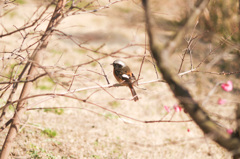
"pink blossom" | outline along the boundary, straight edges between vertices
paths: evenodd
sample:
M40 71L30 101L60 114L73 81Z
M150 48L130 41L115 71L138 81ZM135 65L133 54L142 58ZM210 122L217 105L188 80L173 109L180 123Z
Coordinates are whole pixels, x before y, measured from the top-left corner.
M231 129L227 129L227 133L231 135L233 132L233 130Z
M222 89L225 91L228 91L226 92L232 91L233 87L233 85L232 81L227 81L227 83L225 83L221 84Z
M177 105L172 106L174 107L175 112L181 112L182 109L183 108Z
M169 113L170 112L170 108L168 106L164 106L164 109Z
M225 104L227 101L228 100L219 98L218 100L218 104L221 105Z
M190 132L190 129L188 127L187 131Z

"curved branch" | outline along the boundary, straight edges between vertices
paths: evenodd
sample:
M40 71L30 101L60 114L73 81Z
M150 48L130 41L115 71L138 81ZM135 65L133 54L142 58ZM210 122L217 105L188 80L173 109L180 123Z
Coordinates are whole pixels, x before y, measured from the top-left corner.
M95 86L86 87L84 88L74 89L58 93L52 93L55 94L59 94L63 95L70 94L77 92L88 90L97 89L101 89L115 87L120 87L124 86L125 88L125 85L118 83L115 84L101 85L99 85L99 84ZM49 98L44 99L44 101L54 98L54 96L51 96L50 95L52 94L50 93L51 94L46 93L45 95L36 95L28 96L24 98L21 98L17 100L6 103L4 106L0 107L0 110L2 110L9 106L10 105L17 103L22 102L31 98L34 98L40 96L50 96L51 97L47 97ZM147 81L138 83L138 85L142 85L151 83L164 82L165 84L165 81L161 79L157 79L155 80ZM32 80L30 81L25 81L27 82L31 82Z
M48 9L52 4L51 2L49 5L48 3L48 5L38 18L34 20L31 24L27 25L24 26L20 28L13 31L9 32L5 34L1 34L0 37L0 38L11 35L15 33L17 33L23 30L25 30L35 25L36 23L37 25L37 22L41 19Z
M184 27L176 34L174 38L170 41L163 47L159 47L159 45L156 41L153 33L150 21L150 16L148 8L148 0L142 0L143 5L145 10L146 27L149 38L149 43L152 54L156 61L157 65L162 73L163 77L169 85L176 98L177 98L195 122L202 130L204 133L210 137L217 143L229 151L231 151L235 154L240 154L240 140L236 137L231 136L225 131L220 128L208 115L200 106L200 104L196 102L190 94L188 90L184 87L180 80L172 71L173 70L169 64L168 56L174 52L176 48L182 40L184 36L186 31L192 27L194 23L200 14L207 5L210 0L199 0L196 6L191 15L186 22Z

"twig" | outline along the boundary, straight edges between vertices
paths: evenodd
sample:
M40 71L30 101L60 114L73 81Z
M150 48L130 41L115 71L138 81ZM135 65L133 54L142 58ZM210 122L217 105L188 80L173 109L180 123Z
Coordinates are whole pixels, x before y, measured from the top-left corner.
M94 94L100 91L101 90L96 90L90 94L85 100L84 98L84 102L85 102Z
M141 73L141 69L142 71L143 64L145 60L146 56L143 56L142 61L140 66L139 73L137 78L137 82L139 80ZM144 51L144 55L146 55L146 54L147 50L146 52L147 48L147 44L146 37L146 32L145 34L145 42Z
M199 71L195 70L197 71L193 71L191 72L196 72L205 73L219 75L229 75L236 74L240 74L240 71L232 72L213 72L203 71Z
M128 116L125 115L112 110L93 103L88 103L96 106L97 106L103 109L115 114L121 118L124 117L132 120L135 121L143 123L158 123L162 122L175 123L179 123L192 122L192 120L170 120L172 121L168 120L148 120L150 121L146 120L141 120ZM47 109L84 109L85 111L85 108L75 107L40 107L36 108L30 108L26 109L29 111L32 110ZM89 111L88 108L87 111ZM72 98L71 96L70 98Z
M41 74L34 78L30 80L19 80L21 81L16 80L5 82L0 82L0 86L2 84L10 84L23 83L36 81L37 79L42 77L48 74L46 73L42 73L44 74Z
M101 64L98 60L96 60L92 57L88 55L88 57L89 57L99 64L103 73L103 75L105 78L107 82L107 84L111 84L110 83L104 70Z
M60 94L66 94L78 92L87 90L96 89L110 88L113 87L121 87L126 85L119 83L115 83L117 84L102 85L100 85L88 87L76 89L65 92L59 93ZM158 80L153 80L139 83L138 85L142 85L151 83L160 82L164 82L165 84L165 81L160 79L156 79ZM0 111L2 108L1 106ZM17 102L19 102L18 100Z
M183 64L185 57L185 56L188 52L190 55L191 71L193 68L192 53L192 51L191 46L193 42L198 36L196 35L197 36L193 37L193 31L192 34L190 38L190 40L186 40L188 44L186 49L185 50L184 54L183 55L181 63L179 69L178 74L180 74ZM194 28L195 31L195 28L197 24L196 24Z
M209 99L212 95L213 95L217 88L222 82L219 82L216 84L215 85L208 94L206 98L204 99L206 100L203 100L202 104L204 107L205 103L207 103Z
M67 12L67 13L72 11L72 9L77 8L75 9L79 9L78 10L70 14L66 14L67 16L74 15L82 14L87 13L94 13L104 9L108 8L112 5L119 2L125 1L127 0L117 0L112 2L111 2L107 4L96 9L90 10L84 10L84 8L80 8L76 6L74 6L70 7L68 11Z
M13 119L11 119L7 121L4 125L0 127L0 132L2 132L7 126L11 124Z
M196 68L189 70L178 74L178 76L182 76L186 74L190 73L196 70Z
M109 88L114 87L125 86L125 85L117 83L117 84L102 85L102 86L100 85L88 87L84 88L76 89L64 92L56 93L49 93L36 95L29 96L25 98L20 99L10 102L9 103L4 105L5 106L0 107L0 111L1 110L12 104L26 100L32 98L43 96L51 96L46 98L47 99L43 99L40 101L44 102L50 99L55 98L55 96L56 94L58 95L62 95L71 94L77 92L88 90L94 89L98 89ZM139 85L150 84L148 83L164 82L165 84L165 81L160 79L156 79L158 80L153 80L139 83Z
M52 29L57 26L62 18L62 10L65 5L66 1L67 0L59 0L54 11L46 29L38 44L32 54L30 60L25 66L22 72L19 76L23 75L23 74L28 67L29 64L30 66L30 70L29 68L27 80L29 80L33 79L37 72L36 71L36 65L33 63L39 63L41 58L42 54L40 54L42 50L46 48L50 37L51 36L53 31ZM21 118L25 111L25 100L21 101L23 102L18 102L16 110L13 119L12 123L7 136L3 145L3 147L1 153L0 158L4 159L8 158L13 141L16 136L19 129ZM32 86L32 82L25 82L20 95L19 99L25 98L28 96ZM12 97L12 94L15 94L11 93L10 97ZM22 77L17 78L20 80L21 78ZM47 6L50 7L50 6L51 5ZM16 88L14 91L15 92Z
M70 84L69 89L68 87L68 91L70 91L74 80L76 76L75 74L76 74L80 66L78 66L75 71L71 81Z
M187 48L183 54L182 60L178 71L178 76L180 74L184 61L185 57L187 53L188 49Z
M210 136L212 140L228 150L228 151L238 155L240 154L240 142L239 138L230 135L224 130L220 129L218 125L215 121L210 118L206 111L200 107L200 104L196 101L193 98L186 87L184 87L179 78L178 78L172 73L172 69L169 65L169 55L173 53L178 46L182 40L186 31L191 27L194 22L199 16L202 11L206 8L210 0L198 0L196 3L196 8L192 11L191 15L186 21L183 28L177 32L173 39L170 40L163 48L158 46L160 45L155 41L156 39L153 32L152 26L150 21L150 17L148 0L141 0L145 11L145 17L147 30L149 38L149 45L153 55L156 61L156 63L161 72L163 77L169 85L170 89L171 89L175 96L183 106L194 121L203 131L206 134ZM198 68L199 64L196 68Z
M49 4L36 20L31 24L26 26L24 26L18 29L11 32L9 32L5 34L1 34L0 37L0 38L11 35L12 34L16 33L20 31L25 30L35 25L39 20L40 18L41 20L41 18L52 4Z

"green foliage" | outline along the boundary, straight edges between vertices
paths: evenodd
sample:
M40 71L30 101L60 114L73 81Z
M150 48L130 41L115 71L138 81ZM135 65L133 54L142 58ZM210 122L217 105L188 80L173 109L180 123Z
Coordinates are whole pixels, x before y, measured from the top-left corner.
M92 155L92 158L96 159L100 159L100 156L96 155Z
M64 109L60 108L58 109L44 109L44 112L50 112L54 113L58 115L62 115L64 113Z
M57 133L55 130L48 129L44 129L42 132L42 134L46 135L51 138L52 138L56 137Z
M2 72L1 71L1 75L6 76L4 77L10 78L14 76L19 74L23 68L23 65L19 65L19 64L14 62L12 63L10 62L7 66L5 70ZM6 81L6 78L0 78L0 81Z
M120 103L117 101L113 101L108 103L111 107L116 108L120 106Z
M114 116L110 113L106 113L105 116L105 118L112 118Z
M68 1L67 5L66 3L66 8L70 8L72 5L72 3L74 3L74 7L78 8L76 9L87 10L91 10L97 7L94 7L93 1L87 0L82 1L78 1L74 0L75 1Z
M97 66L97 62L92 62L91 65L93 67Z
M50 154L47 154L48 159L56 159L56 158L52 153L48 153Z
M61 109L56 109L55 108L54 113L60 115L64 113L64 109L60 108Z
M104 116L106 117L104 118L111 119L117 119L119 117L110 113L106 113Z
M41 159L40 155L39 157L39 152L33 149L29 151L29 155L30 154L32 158L37 159Z
M60 50L55 49L51 49L50 52L54 54L62 54L62 51Z
M42 152L42 149L37 147L36 145L31 144L31 148L28 153L31 157L32 158L37 159L41 159L40 154L38 154Z
M9 110L14 112L15 110L14 106L12 105L8 106L8 108Z
M12 12L8 13L8 17L9 15L11 19L12 18L16 16L18 14L14 11L10 11Z
M97 138L94 143L95 146L98 146L99 144L99 142Z
M32 158L36 159L40 159L44 158L41 156L44 156L42 155L47 156L48 159L56 159L56 158L51 152L47 152L47 151L41 148L40 148L33 144L30 145L30 151L29 149L28 153L31 157Z
M131 13L131 9L126 7L126 6L122 7L118 7L118 10L123 13Z
M14 2L18 4L25 4L27 2L24 0L15 0Z
M78 49L74 49L74 52L76 52L80 54L84 54L88 51L84 49L76 48Z
M51 78L47 77L45 77L41 79L36 86L37 89L44 90L51 90L53 87L55 83L53 82Z
M44 90L50 90L51 88L47 86L43 85L42 85L38 87L39 89Z

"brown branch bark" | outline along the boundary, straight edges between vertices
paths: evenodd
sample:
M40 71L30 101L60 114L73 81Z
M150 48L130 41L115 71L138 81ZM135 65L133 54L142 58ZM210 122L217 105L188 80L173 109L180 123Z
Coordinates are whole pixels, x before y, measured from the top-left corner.
M28 75L27 80L31 81L31 82L25 82L20 96L20 100L22 98L26 98L29 94L32 87L32 83L32 79L34 79L37 72L36 71L36 67L35 62L36 64L40 63L42 56L42 52L47 45L53 31L53 28L57 26L62 17L62 13L61 13L64 6L65 6L66 0L58 0L55 10L49 23L45 32L37 46L33 52L33 53L30 59L30 68L28 72ZM13 118L13 122L12 123L7 136L3 145L0 157L2 159L7 159L9 155L13 141L17 134L20 125L21 119L21 118L26 110L25 106L26 100L20 102L18 102L16 110Z
M238 2L238 25L239 23L238 27L238 32L240 37L240 0Z
M1 33L0 38L11 35L15 33L17 33L23 30L25 30L35 25L42 17L48 9L52 4L49 4L46 8L36 20L35 20L30 24L22 27L11 32L9 32L5 34L2 34Z
M0 132L2 132L8 125L12 123L12 119L11 119L7 121L4 125L0 127Z
M240 134L240 105L238 102L236 110L236 120L237 124L236 131L236 136L238 136L239 138ZM237 153L233 155L233 159L239 159L240 158L240 154L238 153Z
M209 136L214 141L226 149L234 154L240 154L240 142L239 138L231 136L224 130L219 127L208 115L200 106L200 104L196 102L190 94L186 87L184 87L179 78L173 72L171 66L168 59L169 55L173 53L178 45L183 39L186 31L190 29L193 25L198 17L207 5L210 0L198 0L196 4L196 8L192 11L191 15L186 22L183 28L176 34L174 38L169 41L165 46L161 47L156 41L152 29L150 21L150 14L148 8L148 0L142 0L143 6L145 10L146 29L149 37L149 43L151 52L156 61L158 67L167 83L177 99L178 99L188 113L195 122L202 130L205 134Z
M14 83L12 87L13 87L10 94L4 107L4 109L1 114L0 119L0 125L2 125L4 121L4 118L6 114L6 109L8 104L12 102L13 96L14 96L16 91L18 87L19 82L18 82ZM51 5L50 3L41 14L32 24L28 26L22 27L21 28L9 33L2 35L0 35L0 39L1 38L5 36L8 36L15 33L20 32L22 30L24 30L30 27L35 25L42 17L46 12ZM31 61L32 60L28 61L21 72L17 78L17 80L15 81L20 81L22 78L24 74L28 69L28 68L31 63ZM36 47L35 52L37 49ZM33 53L33 55L32 58L34 55ZM33 80L35 79L30 79Z
M236 112L237 123L237 126L236 130L238 134L236 135L240 136L240 105L238 102Z

